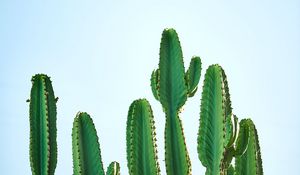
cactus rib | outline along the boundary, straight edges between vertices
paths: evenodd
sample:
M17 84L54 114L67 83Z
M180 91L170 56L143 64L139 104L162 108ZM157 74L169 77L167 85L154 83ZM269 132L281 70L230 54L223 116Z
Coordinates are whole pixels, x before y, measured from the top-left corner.
M52 175L54 174L57 162L57 143L56 139L57 135L56 120L56 102L50 78L44 74L38 74L32 77L32 81L33 85L31 91L30 100L30 162L31 166L32 174L41 175Z

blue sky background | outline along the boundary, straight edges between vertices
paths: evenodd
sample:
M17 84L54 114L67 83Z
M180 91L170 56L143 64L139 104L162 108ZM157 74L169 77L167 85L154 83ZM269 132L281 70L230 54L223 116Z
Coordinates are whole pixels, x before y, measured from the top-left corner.
M299 174L300 150L300 119L299 108L300 90L300 1L218 1L158 1L145 2L137 1L52 1L27 1L1 0L0 5L0 91L1 95L0 106L0 173L16 175L31 174L29 163L29 105L25 102L29 95L31 86L30 77L37 73L45 73L52 77L55 95L59 97L57 122L58 132L58 160L56 175L72 174L71 128L74 116L79 111L86 111L93 117L100 140L103 161L106 168L111 161L116 160L121 163L121 174L128 174L126 156L125 131L128 107L133 100L144 97L149 100L153 108L157 128L160 165L164 175L164 115L160 103L152 97L149 80L152 70L157 67L160 39L163 28L172 27L176 29L181 40L186 68L192 55L198 55L202 58L203 66L202 76L210 64L219 63L225 69L228 79L234 113L241 119L251 117L256 124L260 139L264 170L265 174L276 175L288 174L293 175ZM193 174L204 174L205 170L198 159L197 148L197 134L199 123L200 102L203 80L203 75L197 94L186 103L182 118L188 148L192 162Z

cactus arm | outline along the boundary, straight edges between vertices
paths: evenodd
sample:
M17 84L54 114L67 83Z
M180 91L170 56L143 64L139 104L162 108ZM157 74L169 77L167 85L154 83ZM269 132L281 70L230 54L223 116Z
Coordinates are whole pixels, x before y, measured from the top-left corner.
M120 175L120 166L118 162L114 162L110 163L110 164L107 170L106 175Z
M258 138L257 131L254 124L253 123L250 119L247 119L247 123L249 127L249 142L248 147L246 151L243 155L239 156L236 157L236 163L235 161L236 167L236 175L263 175L262 163L259 144Z
M159 69L155 70L154 70L151 75L151 86L152 92L156 100L159 100L159 83L158 85L159 79Z
M32 86L30 98L29 103L30 101L30 162L31 166L32 174L39 175L52 175L54 174L57 162L57 143L56 139L57 135L56 120L56 103L54 94L50 79L47 75L42 74L38 74L32 77L32 81L33 85Z
M246 151L248 146L249 140L249 134L250 134L249 130L249 126L247 120L248 119L245 119L241 120L239 125L240 127L239 132L236 143L236 147L234 153L235 156L239 156L243 155Z
M227 148L232 147L236 139L237 131L237 120L238 120L236 116L234 115L230 115L232 116L227 117L225 123L226 130L227 132L225 136L226 137L225 139L227 144L226 147Z
M160 171L157 158L157 152L155 128L154 124L153 113L149 102L145 99L134 100L129 109L127 123L127 135L126 133L127 141L127 158L128 162L129 174L134 175L141 175L139 174L148 175L156 175L160 174Z
M74 175L104 175L103 164L102 164L100 147L97 134L95 127L91 118L87 113L83 113L79 112L76 116L74 120L72 132L73 159L73 169Z
M230 165L233 158L234 157L242 155L246 150L248 145L249 137L249 129L248 125L246 121L247 121L246 119L240 120L242 121L238 124L237 122L238 120L236 116L235 115L231 115L234 117L234 125L236 125L234 133L234 138L237 137L237 139L234 139L234 144L226 149L225 151L224 158L222 162L223 168L225 169L229 168ZM239 124L239 133L237 134L236 135L238 126Z
M193 97L197 90L197 89L201 74L201 61L200 57L195 56L191 59L190 64L190 65L188 69L185 74L185 78L188 90L188 95L189 97Z
M222 69L219 65L212 65L206 71L203 89L202 96L201 104L200 121L200 125L198 133L198 150L199 158L201 162L207 169L206 174L211 174L213 175L220 174L221 167L221 163L224 157L225 147L228 143L226 140L227 134L232 135L232 132L228 132L225 125L226 121L232 121L230 120L226 120L226 116L228 116L231 112L231 106L227 84L225 75Z
M159 91L160 97L160 101L162 105L165 110L176 111L180 109L184 104L187 99L187 88L185 82L184 76L185 76L183 61L183 57L179 39L175 30L173 29L165 29L163 32L160 47L160 59L159 63L160 79L159 77L160 82Z
M183 132L183 129L181 121L178 115L178 113L167 113L165 131L165 156L166 168L167 174L176 175L182 175L191 174L191 164L187 149Z

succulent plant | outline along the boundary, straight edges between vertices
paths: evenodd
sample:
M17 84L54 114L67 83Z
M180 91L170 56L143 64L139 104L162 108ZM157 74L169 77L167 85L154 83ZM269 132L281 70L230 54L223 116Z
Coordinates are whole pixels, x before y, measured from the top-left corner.
M200 124L198 134L198 154L202 165L206 167L206 175L263 175L263 170L259 142L256 128L251 119L244 119L239 122L238 118L233 114L232 110L227 78L222 67L216 64L210 66L206 71L202 94L200 114ZM194 56L191 60L189 67L185 72L182 52L178 36L174 29L165 29L162 34L159 58L159 68L153 71L151 77L151 88L154 96L161 104L166 116L165 131L165 157L166 171L168 175L191 175L191 163L186 144L181 120L179 115L188 97L193 97L197 91L201 73L201 57ZM54 175L57 162L56 121L56 103L58 98L55 98L50 79L46 74L38 74L32 77L32 87L30 97L30 139L30 164L33 175ZM153 113L149 102L145 99L137 99L130 105L128 113L126 134L128 170L130 175L160 175L160 169L158 161L155 128ZM91 117L86 112L79 112L74 119L72 133L73 171L73 175L105 175L97 133ZM111 162L107 169L106 175L120 175L120 166L118 162ZM235 157L235 165L231 163Z
M249 126L249 143L247 149L245 153L239 156L236 156L235 161L235 169L236 175L253 175L253 174L257 175L261 175L263 174L263 170L262 163L261 155L257 131L254 124L251 119L245 119L244 123Z
M165 29L162 34L160 47L159 68L153 71L151 77L151 84L153 95L161 104L166 115L165 134L165 161L167 174L174 175L182 175L191 174L191 163L185 141L182 124L179 115L181 109L188 97L192 97L197 90L197 86L200 78L201 68L201 61L199 57L193 57L190 64L189 69L185 72L183 60L183 56L178 36L174 29Z
M76 116L73 123L72 135L73 157L73 171L74 175L105 175L105 170L104 172L103 165L101 155L100 147L96 130L93 122L91 117L87 113L83 112L79 112ZM109 173L113 172L115 173L119 173L119 163L113 162L108 169Z
M206 175L210 175L227 174L228 168L232 169L230 166L233 157L244 153L247 148L249 138L247 125L239 124L236 116L232 114L232 110L228 85L225 73L221 66L217 65L211 65L206 71L202 94L200 118L200 125L198 135L198 149L199 159L206 168ZM241 127L238 134L238 127Z
M52 86L50 79L47 75L43 74L37 74L32 77L32 85L30 97L30 114L30 162L32 174L37 175L52 175L54 174L57 162L57 143L56 136L57 138L56 117L57 113L56 110L56 106L57 98L55 98Z
M127 132L126 136L127 146L127 157L129 173L131 175L156 175L160 174L160 170L158 162L156 140L155 133L155 129L153 115L151 107L149 103L146 99L140 99L134 101L130 106L128 114L127 125Z

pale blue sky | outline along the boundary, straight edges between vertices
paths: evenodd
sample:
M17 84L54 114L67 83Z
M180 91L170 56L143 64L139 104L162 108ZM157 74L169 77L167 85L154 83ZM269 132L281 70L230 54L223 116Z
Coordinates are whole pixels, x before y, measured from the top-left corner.
M55 95L59 97L58 106L58 163L56 171L58 175L72 174L71 129L74 116L79 110L88 112L93 117L100 140L103 161L106 168L111 161L116 160L120 162L122 175L127 174L125 131L128 107L133 100L144 97L148 99L153 107L157 129L160 166L164 174L164 145L163 136L165 119L159 102L152 96L149 82L151 71L157 67L161 33L166 26L176 28L181 41L186 67L193 55L201 56L204 70L211 64L218 63L222 65L227 74L234 111L239 118L251 117L256 124L260 139L264 170L266 175L299 174L300 150L300 116L299 112L300 84L300 2L296 1L199 1L153 1L149 2L133 1L45 1L25 1L1 0L0 5L0 91L1 95L0 108L0 168L1 174L18 175L31 174L29 163L29 129L28 104L24 102L29 96L31 86L30 77L37 73L45 73L52 77ZM202 75L199 90L195 96L186 103L182 118L188 148L192 162L193 174L204 174L205 170L198 159L197 148L197 134L199 123L200 102L203 80Z

